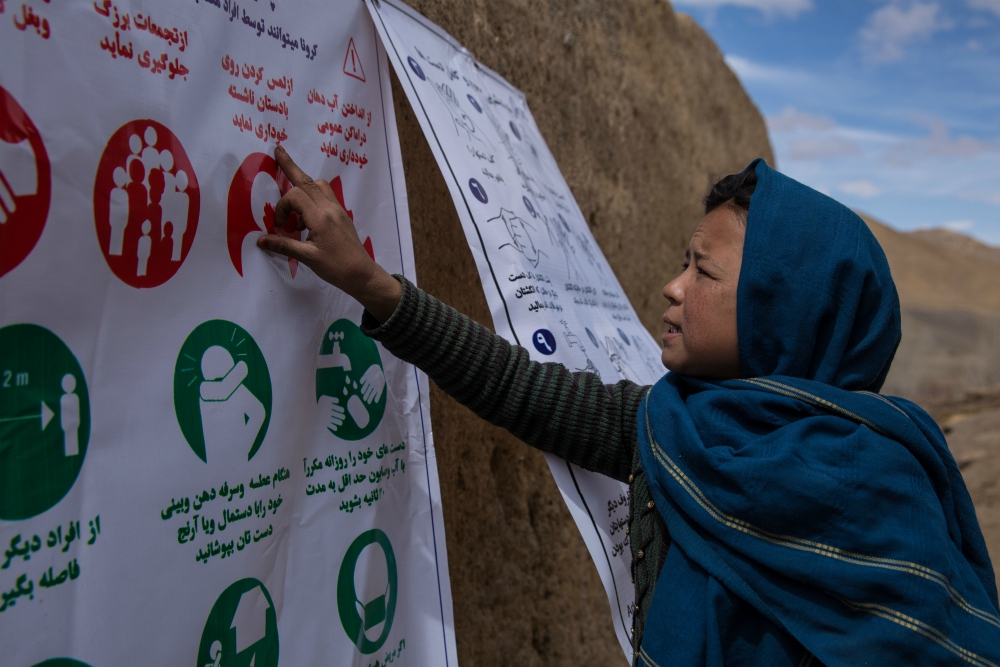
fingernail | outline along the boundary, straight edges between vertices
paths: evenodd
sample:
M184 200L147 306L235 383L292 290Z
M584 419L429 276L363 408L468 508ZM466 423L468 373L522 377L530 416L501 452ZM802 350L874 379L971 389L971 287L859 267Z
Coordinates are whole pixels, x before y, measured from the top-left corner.
M276 145L275 150L275 152L280 152L284 153L285 151L285 149L280 145Z
M262 249L268 249L268 248L270 244L268 240L262 237L258 241L258 246Z

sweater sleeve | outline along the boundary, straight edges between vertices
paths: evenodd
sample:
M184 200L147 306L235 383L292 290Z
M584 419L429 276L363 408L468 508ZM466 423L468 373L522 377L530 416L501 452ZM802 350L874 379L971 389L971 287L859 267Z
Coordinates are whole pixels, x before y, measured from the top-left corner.
M636 416L645 388L626 380L610 385L603 384L598 374L587 372L572 373L560 364L531 361L527 352L426 293L401 276L396 276L402 285L402 298L393 315L381 325L366 310L362 322L362 331L379 342L395 356L420 368L444 391L488 422L506 429L530 445L588 469L624 482L628 480L637 440Z

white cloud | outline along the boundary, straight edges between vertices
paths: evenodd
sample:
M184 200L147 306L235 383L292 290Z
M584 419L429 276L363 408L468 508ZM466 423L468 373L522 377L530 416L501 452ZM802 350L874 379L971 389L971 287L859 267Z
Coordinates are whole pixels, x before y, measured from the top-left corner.
M824 160L834 158L861 155L861 149L857 144L843 137L831 137L826 139L814 138L808 138L792 141L788 149L788 158L794 160Z
M1000 205L1000 190L972 189L967 189L958 193L958 197L965 200L970 201L984 202L989 204Z
M939 5L935 3L911 2L906 7L900 2L893 2L878 10L870 16L866 24L861 28L860 35L864 54L871 62L889 62L903 59L906 45L912 42L927 39L934 33L950 27L941 13Z
M768 127L772 133L790 132L802 129L818 131L832 129L835 125L834 121L828 117L815 115L799 111L793 107L789 106L784 108L778 115L768 116L766 120Z
M967 0L968 6L974 9L978 9L991 12L1000 17L1000 0Z
M874 197L881 194L882 190L877 185L865 179L841 183L837 189L846 194L853 195L866 199Z
M945 123L937 119L927 122L931 134L924 137L897 142L889 148L885 156L888 162L898 165L907 165L919 159L930 157L947 157L970 158L989 153L1000 153L1000 138L989 140L982 140L967 136L952 137Z
M974 221L970 220L956 220L945 222L942 226L946 229L957 232L963 231L967 231L973 228L975 225Z
M767 15L782 14L793 17L804 11L812 8L812 0L675 0L674 4L678 6L689 6L712 9L727 5L755 9Z
M731 55L725 55L725 62L743 82L751 81L758 82L786 84L801 83L809 79L808 75L799 71L758 63L739 56Z

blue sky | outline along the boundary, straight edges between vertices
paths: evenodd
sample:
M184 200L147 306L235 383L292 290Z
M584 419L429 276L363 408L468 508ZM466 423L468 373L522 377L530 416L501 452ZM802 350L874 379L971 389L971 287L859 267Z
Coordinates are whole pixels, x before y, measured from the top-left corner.
M1000 0L673 0L676 8L693 16L713 37L766 119L779 170L897 228L947 227L1000 246Z

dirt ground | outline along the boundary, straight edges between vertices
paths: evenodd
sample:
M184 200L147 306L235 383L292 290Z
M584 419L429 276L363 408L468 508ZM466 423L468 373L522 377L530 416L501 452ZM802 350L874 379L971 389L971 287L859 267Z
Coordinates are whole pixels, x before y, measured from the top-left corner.
M944 430L950 448L959 466L975 505L977 514L998 578L1000 578L1000 390L980 390L971 392L962 399L941 403L931 403L926 406Z

